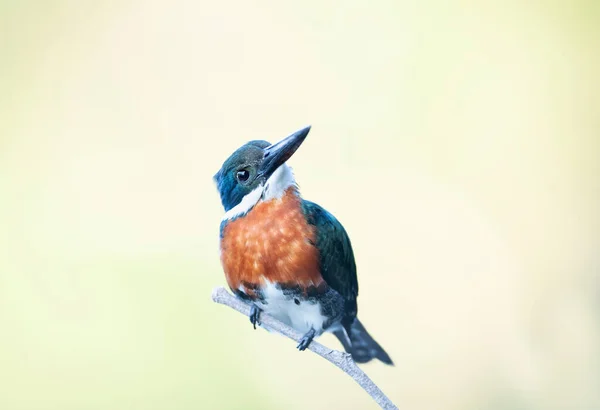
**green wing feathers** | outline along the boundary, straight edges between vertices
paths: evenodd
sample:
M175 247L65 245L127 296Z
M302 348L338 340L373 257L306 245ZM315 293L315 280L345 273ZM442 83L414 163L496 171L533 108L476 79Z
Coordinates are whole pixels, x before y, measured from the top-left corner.
M323 278L328 285L342 295L346 302L346 316L356 317L356 300L358 293L358 285L355 261L350 239L342 225L334 216L318 205L312 202L304 200L302 204L303 210L308 223L316 228L316 245L320 255L320 272Z

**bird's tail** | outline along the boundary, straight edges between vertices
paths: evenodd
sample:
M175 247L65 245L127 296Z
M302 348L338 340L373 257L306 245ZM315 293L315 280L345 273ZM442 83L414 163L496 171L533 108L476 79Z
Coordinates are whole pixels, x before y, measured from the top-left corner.
M370 335L357 318L356 318L350 328L349 334L347 335L348 332L341 329L334 332L334 335L340 340L346 352L351 353L353 360L357 363L365 363L375 358L376 358L389 365L394 365L390 357L385 351Z

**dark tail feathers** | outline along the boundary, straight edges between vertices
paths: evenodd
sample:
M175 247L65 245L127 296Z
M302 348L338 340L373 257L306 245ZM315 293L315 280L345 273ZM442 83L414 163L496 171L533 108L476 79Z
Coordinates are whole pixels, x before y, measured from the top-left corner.
M335 331L334 334L341 342L346 352L351 353L353 360L357 363L365 363L375 358L376 358L389 365L394 365L390 357L378 343L372 338L364 327L357 318L356 318L351 326L351 330L349 335L349 341L346 334L347 332L342 329Z

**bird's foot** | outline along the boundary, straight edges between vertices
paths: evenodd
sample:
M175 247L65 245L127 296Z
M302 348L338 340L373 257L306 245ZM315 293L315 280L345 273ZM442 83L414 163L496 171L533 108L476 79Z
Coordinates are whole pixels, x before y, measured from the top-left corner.
M301 338L297 347L300 351L304 351L310 344L314 338L316 334L315 330L311 328L305 335Z
M260 325L259 316L261 312L261 308L260 310L256 305L252 304L251 309L249 316L250 321L255 329L257 324Z

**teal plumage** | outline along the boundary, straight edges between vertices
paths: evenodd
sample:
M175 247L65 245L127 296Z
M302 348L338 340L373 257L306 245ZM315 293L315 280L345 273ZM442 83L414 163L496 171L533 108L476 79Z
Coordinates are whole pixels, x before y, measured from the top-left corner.
M350 238L341 223L330 213L316 203L302 199L299 195L293 174L285 162L289 159L305 139L311 128L307 127L272 145L265 141L251 141L234 152L214 176L225 212L220 228L221 244L221 259L228 282L234 294L252 303L250 319L254 326L259 323L260 312L264 311L304 333L298 348L303 351L315 337L326 331L333 332L357 363L364 363L376 358L387 364L392 364L391 358L369 334L357 318L358 281L356 264Z

